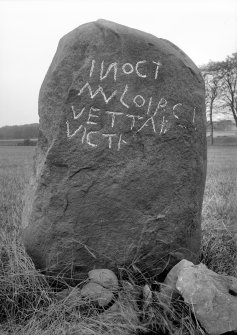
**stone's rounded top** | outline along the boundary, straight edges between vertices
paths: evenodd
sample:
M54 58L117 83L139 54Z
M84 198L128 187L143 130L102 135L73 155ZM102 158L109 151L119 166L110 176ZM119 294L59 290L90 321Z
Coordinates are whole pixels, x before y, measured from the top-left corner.
M79 26L61 38L60 45L66 43L67 45L74 40L79 40L84 41L88 40L93 43L93 41L103 40L109 43L109 39L112 38L108 36L108 32L109 33L113 34L116 39L122 39L138 38L138 40L146 42L148 49L153 50L157 48L164 51L164 53L172 54L177 57L198 76L200 81L202 81L202 77L199 70L192 60L181 50L177 46L171 42L165 39L159 38L149 33L136 29L125 26L108 20L102 19L98 19L97 21L93 21Z

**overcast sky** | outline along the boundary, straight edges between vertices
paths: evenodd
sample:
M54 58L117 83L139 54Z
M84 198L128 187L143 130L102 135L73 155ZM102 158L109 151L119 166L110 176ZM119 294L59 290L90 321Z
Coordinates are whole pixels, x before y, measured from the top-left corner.
M101 18L109 20L148 32L158 37L168 39L179 47L198 65L204 64L211 60L223 60L237 50L237 0L90 0L64 0L59 1L53 0L30 0L26 1L20 0L0 0L0 38L1 42L0 53L0 126L38 122L37 102L40 86L55 52L59 39L68 32L80 25Z

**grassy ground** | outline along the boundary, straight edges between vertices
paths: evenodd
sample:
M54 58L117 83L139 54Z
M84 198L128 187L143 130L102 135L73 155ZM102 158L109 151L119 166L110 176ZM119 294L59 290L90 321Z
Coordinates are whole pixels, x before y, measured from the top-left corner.
M203 236L203 249L204 257L203 261L207 264L209 268L217 272L237 276L237 226L236 222L237 214L237 146L214 146L208 148L208 164L206 185L203 206L203 218L202 222Z
M184 334L191 335L204 333L192 318L190 310L180 301L175 310L161 301L159 295L153 292L153 302L147 310L143 308L140 312L140 320L131 311L131 303L135 298L141 295L141 287L136 286L133 273L129 273L130 288L123 287L125 293L118 313L107 314L102 316L87 303L75 297L75 291L72 291L68 298L58 301L44 277L37 273L31 261L26 254L18 236L21 212L23 204L22 194L31 172L34 147L0 147L0 288L0 320L2 324L0 328L0 334L31 335L105 335L145 334L148 329L158 329L157 334ZM236 224L237 210L236 196L237 188L237 146L222 146L218 147L208 147L208 163L207 180L203 208L203 222L202 261L207 264L209 268L217 272L237 276L236 268L237 242L236 244L237 228ZM131 291L136 292L131 297Z
M16 229L20 224L19 219L20 221L21 212L23 204L23 194L25 186L28 181L32 167L33 157L34 151L34 147L0 146L0 227L9 230Z
M37 139L23 140L25 139L10 139L4 140L0 139L0 146L20 146L27 145L29 146L29 140L32 147L32 145L36 145L37 141ZM26 142L25 144L23 143ZM28 141L28 144L27 143Z

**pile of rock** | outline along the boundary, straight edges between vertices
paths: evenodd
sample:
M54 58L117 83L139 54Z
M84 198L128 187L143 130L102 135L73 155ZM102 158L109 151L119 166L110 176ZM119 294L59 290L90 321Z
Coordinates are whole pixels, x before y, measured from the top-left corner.
M68 306L78 306L79 310L81 306L86 309L100 315L100 319L106 320L111 317L118 322L123 322L123 320L139 327L139 310L137 302L139 301L140 292L136 289L134 289L133 285L127 281L122 280L119 282L116 275L110 269L97 269L89 271L88 275L85 285L78 285L81 287L71 287L55 294L54 299L61 301L63 300Z
M89 281L86 285L84 285L81 291L81 296L89 300L89 301L98 303L98 306L108 309L109 306L113 304L117 295L118 289L118 280L115 274L111 270L105 269L100 269L98 270L93 270L88 273Z
M71 298L77 296L78 301L85 299L86 302L96 307L98 312L102 313L102 317L105 317L107 313L114 313L117 317L122 313L126 313L128 318L131 318L133 322L139 324L139 319L141 315L153 302L152 294L158 294L162 302L168 305L172 304L173 295L179 293L186 304L190 305L192 311L196 319L209 335L219 335L231 331L237 331L237 278L218 274L210 270L203 264L195 265L191 262L186 260L182 260L169 272L159 292L152 292L149 285L145 285L139 294L138 288L136 291L131 283L123 281L119 282L116 276L111 270L105 269L98 269L90 271L88 275L88 282L80 289L74 288ZM57 294L57 299L67 299L73 291L67 290Z

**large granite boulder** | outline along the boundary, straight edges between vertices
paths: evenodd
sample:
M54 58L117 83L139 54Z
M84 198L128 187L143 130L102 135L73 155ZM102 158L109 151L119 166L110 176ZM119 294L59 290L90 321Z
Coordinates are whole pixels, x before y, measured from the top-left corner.
M183 52L169 41L107 21L99 20L79 27L62 38L40 90L39 102L40 130L33 177L28 190L23 215L23 237L26 249L39 269L52 273L60 273L80 279L86 277L89 270L96 268L116 269L117 265L134 264L151 275L161 273L164 269L168 270L183 257L195 262L199 252L200 238L200 221L206 170L206 145L204 83L198 68Z
M182 296L185 302L190 305L196 318L209 335L218 335L230 332L237 332L237 278L231 276L221 275L209 270L204 264L194 265L193 263L186 260L182 260L171 269L165 280L165 285L162 289L162 294L165 294L168 299L171 297L170 292L177 290Z

